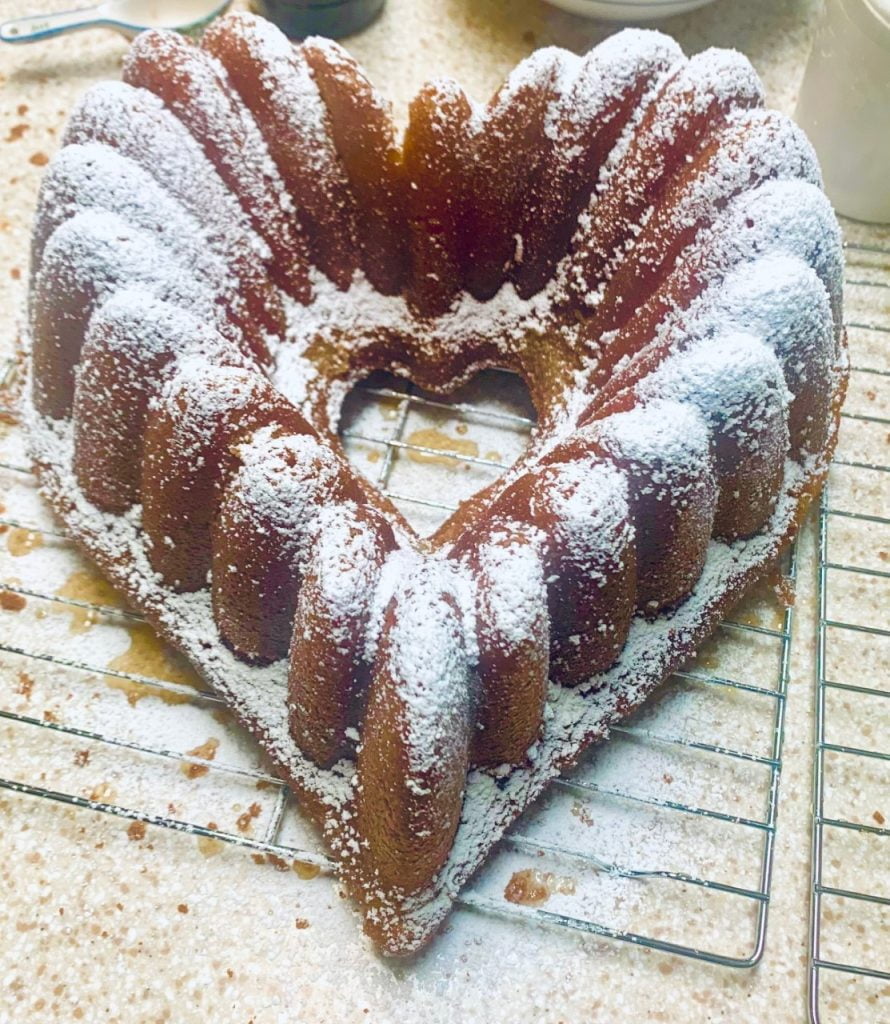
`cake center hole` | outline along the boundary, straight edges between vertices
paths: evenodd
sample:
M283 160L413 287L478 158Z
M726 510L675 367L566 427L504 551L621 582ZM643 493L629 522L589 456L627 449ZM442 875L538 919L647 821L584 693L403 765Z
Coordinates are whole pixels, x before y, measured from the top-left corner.
M501 475L525 451L536 416L525 382L514 373L488 369L448 396L434 395L388 373L375 373L355 386L344 401L339 432L349 459L361 474L391 498L420 536L430 536L460 504Z

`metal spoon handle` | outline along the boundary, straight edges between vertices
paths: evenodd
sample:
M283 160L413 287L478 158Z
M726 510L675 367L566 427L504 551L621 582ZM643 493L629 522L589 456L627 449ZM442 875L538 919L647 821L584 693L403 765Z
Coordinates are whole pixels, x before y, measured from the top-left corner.
M82 9L46 14L32 15L8 21L0 25L0 40L11 43L31 42L44 39L67 32L99 25L108 22L102 5Z

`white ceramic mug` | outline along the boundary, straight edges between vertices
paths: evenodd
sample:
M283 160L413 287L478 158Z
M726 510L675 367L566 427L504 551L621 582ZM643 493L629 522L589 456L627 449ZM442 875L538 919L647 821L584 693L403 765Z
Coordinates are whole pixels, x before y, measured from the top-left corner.
M796 110L796 118L810 138L820 158L827 193L840 213L860 220L883 223L890 222L890 0L827 0L816 31Z
M552 5L575 14L604 20L640 22L687 12L706 5L714 0L546 0Z

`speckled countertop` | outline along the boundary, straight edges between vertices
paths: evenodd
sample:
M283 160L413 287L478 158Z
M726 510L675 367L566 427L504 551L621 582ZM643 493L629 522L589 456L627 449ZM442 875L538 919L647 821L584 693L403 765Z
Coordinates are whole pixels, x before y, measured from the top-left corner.
M802 1021L805 1017L815 625L815 520L811 517L802 536L775 864L766 954L756 969L733 970L557 930L541 930L459 909L427 954L411 964L384 963L373 954L329 878L298 877L230 845L5 792L0 797L0 1022L14 1021L225 1022L479 1021ZM612 30L524 0L390 0L381 20L347 44L403 115L411 94L431 74L454 75L477 97L487 96L516 61L538 45L555 43L582 51ZM10 352L25 291L30 223L39 180L76 98L93 81L117 76L125 42L115 34L99 31L0 52L0 357ZM747 54L763 77L771 106L792 110L818 4L804 0L722 0L704 11L659 23L691 52L709 45L734 46ZM4 580L106 605L116 602L74 554L12 528L0 540ZM74 747L6 728L0 739L0 774L53 785L72 764L90 777L78 790L96 799L115 800L114 787L146 780L118 780ZM24 671L21 658L0 656L0 706L53 721L65 717L79 698L63 676ZM32 603L26 608L0 607L0 641L29 629L73 659L106 628L76 608L50 614ZM188 687L190 671L138 625L130 625L119 650L111 637L106 667L154 675ZM852 992L841 978L823 993L824 1021L890 1021L890 987L878 983ZM886 971L890 955L890 918L881 907L850 922L834 941L836 958L858 954ZM890 788L886 775L848 780L862 821L890 819ZM17 477L0 476L2 511L51 526L38 498ZM842 448L851 458L886 462L886 428L862 421L843 437ZM885 526L839 538L849 558L879 567L890 558ZM840 477L836 482L838 501L887 513L886 482ZM159 732L187 710L117 683L112 694L119 715L156 704ZM888 399L869 378L853 381L851 409L887 417ZM863 288L850 295L858 320L890 319L884 291ZM197 772L182 764L164 797L169 811L185 814ZM859 884L890 896L886 849L876 847ZM248 795L226 808L248 836L267 810ZM886 623L886 593L864 587L848 597L865 607L872 624ZM859 334L854 362L889 368L878 336ZM217 710L218 733L231 759L256 760L250 745L230 733ZM22 459L15 425L0 425L2 458ZM875 646L863 661L872 677L887 679L888 651ZM887 244L888 232L847 224L850 239ZM0 0L0 21L23 12L23 0ZM864 735L888 736L890 722L872 715ZM216 747L197 744L194 756L213 758ZM885 259L869 272L890 280ZM697 914L692 902L678 916Z

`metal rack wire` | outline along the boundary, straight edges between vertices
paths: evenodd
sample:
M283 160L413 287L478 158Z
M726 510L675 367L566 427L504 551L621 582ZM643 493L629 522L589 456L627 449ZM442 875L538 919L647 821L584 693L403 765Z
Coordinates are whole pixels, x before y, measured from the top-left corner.
M614 731L613 739L569 776L555 781L542 809L533 809L511 831L498 855L458 900L469 910L556 926L732 967L752 967L764 951L772 877L793 612L771 593L720 626L714 649L686 667L643 714ZM86 744L108 757L193 771L241 794L247 785L262 804L253 829L229 826L201 805L177 815L147 790L140 798L117 800L104 791L86 792L66 776L56 784L5 767L0 789L243 846L259 858L271 857L334 873L335 865L292 825L293 809L288 790L251 754L230 761L149 740L132 717L152 705L139 699L127 720L95 727L27 711L0 689L0 728L7 727L7 760L14 744L25 762L29 743ZM342 434L354 460L380 450L375 483L397 503L442 517L455 505L438 497L483 482L472 474L497 474L508 460L494 451L481 456L458 444L445 448L412 440L409 420L418 415L459 437L471 427L502 432L508 450L534 425L521 406L479 405L474 398L442 402L402 384L389 382L361 388ZM17 665L45 665L54 680L60 672L72 695L67 714L84 709L98 678L208 710L219 704L214 694L175 681L130 671L3 638L0 655L11 675ZM582 874L581 895L559 894L545 906L510 902L504 884L520 870L546 867ZM29 602L82 612L106 624L132 627L140 617L115 605L78 600L37 584L0 578L0 589ZM660 840L644 857L633 842L617 849L602 846L606 830L575 827L594 816ZM0 517L0 529L32 530L63 548L69 543L62 535L7 508ZM416 460L430 461L446 475L443 481L417 484ZM29 487L29 470L22 460L3 458L0 469ZM781 572L793 585L797 564L792 550ZM707 732L723 714L730 724L722 736ZM694 932L692 917L707 922L709 913L715 927ZM667 923L677 907L683 908L681 930ZM489 381L489 390L499 396L508 384ZM748 714L753 724L747 732L736 727ZM647 767L641 780L626 764ZM697 904L697 915L688 914L690 894ZM703 833L708 833L706 856L700 853ZM608 894L615 885L623 888L617 900ZM401 474L413 459L415 473ZM617 912L627 902L634 913Z
M878 1020L876 1000L887 991L890 974L890 880L882 866L890 862L890 773L883 766L890 764L887 727L890 722L890 632L887 622L889 572L870 559L874 553L881 564L890 556L890 466L876 451L885 450L890 422L890 362L885 358L890 335L890 246L848 245L847 293L862 299L867 311L861 320L855 312L848 322L852 361L851 392L842 419L841 442L829 483L822 496L819 523L818 595L808 1011L812 1024L833 1020ZM844 427L876 431L877 436L844 442Z

